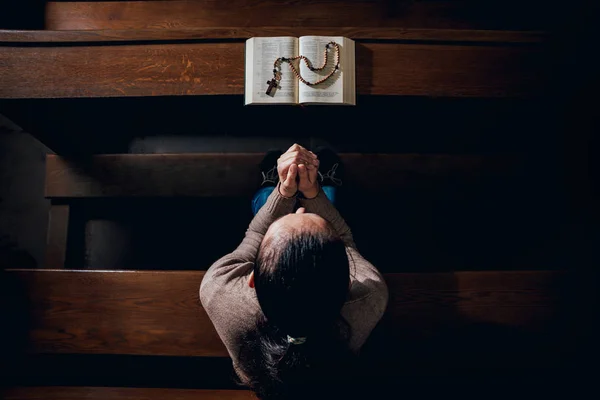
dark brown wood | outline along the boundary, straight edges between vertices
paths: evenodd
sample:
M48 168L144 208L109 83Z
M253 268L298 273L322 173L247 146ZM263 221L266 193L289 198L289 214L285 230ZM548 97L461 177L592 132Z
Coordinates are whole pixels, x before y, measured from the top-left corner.
M0 98L45 97L94 97L223 94L241 94L243 90L243 44L219 43L206 44L93 47L38 48L0 48ZM25 65L36 65L35 71L25 71Z
M70 207L69 205L52 205L50 209L47 235L45 261L43 268L50 268L54 269L59 268L64 268L65 264L68 234Z
M3 390L5 400L80 400L84 399L91 400L162 400L166 399L173 400L251 400L256 398L252 392L245 390L217 390L193 389L136 388L105 387L16 387Z
M251 37L262 36L293 36L297 37L305 35L336 36L344 36L356 40L369 39L383 41L387 40L461 42L538 43L546 39L547 35L540 31L465 30L453 29L416 29L392 27L383 28L377 27L341 27L337 28L317 27L313 28L297 27L223 27L219 28L210 27L206 28L168 29L112 30L65 31L33 30L28 31L12 30L0 30L0 43L64 43L97 42L144 41L169 41L229 39L245 40Z
M435 96L444 97L517 97L538 94L544 77L542 52L541 48L465 46L415 45L391 45L374 43L360 46L357 50L357 68L356 82L358 94Z
M226 357L227 353L205 312L200 305L198 291L204 272L89 272L49 270L13 272L24 286L32 308L30 310L34 319L30 332L30 352L42 353L129 354Z
M535 331L540 329L556 315L557 311L551 304L557 305L557 290L561 272L527 272L519 271L509 272L479 271L438 274L420 274L416 273L394 274L386 274L386 281L391 289L387 317L392 321L403 321L402 325L395 323L393 328L396 335L405 336L413 335L418 331L420 335L436 334L432 328L447 329L453 325L468 323L488 323ZM427 319L427 325L422 324ZM418 330L427 326L423 331ZM447 315L451 311L453 315Z
M198 291L204 272L149 272L38 270L11 270L5 275L28 296L30 340L29 349L32 353L75 354L118 354L227 357L227 353L198 299ZM387 344L390 349L406 343L405 339L423 339L447 327L467 329L479 323L520 330L545 337L550 336L552 326L557 323L563 294L557 288L565 278L566 273L541 271L519 272L479 272L386 274L385 278L389 286L390 298L386 319L393 322ZM483 348L491 352L497 347L491 344Z
M204 153L200 154L97 155L84 161L73 161L53 155L47 156L45 196L52 198L142 196L240 196L251 195L260 183L258 165L265 155L258 153L234 153L224 154ZM342 153L341 157L346 167L347 185L379 193L408 186L416 177L442 179L449 177L472 181L495 175L511 175L516 164L514 159L503 156L450 155L388 154L366 154Z
M166 1L138 1L72 2L49 1L46 8L46 29L60 30L186 28L230 26L250 27L255 26L301 26L308 27L331 26L374 26L418 28L491 29L539 29L545 27L553 16L551 7L534 2L520 2L517 8L513 2L491 1L482 4L465 0L437 1L394 1L386 0L318 1L312 0L299 2L291 0L278 1L276 5L270 0L224 0L220 1L202 0L188 1Z
M188 43L108 46L26 47L0 47L0 98L47 98L149 96L227 94L242 94L244 87L244 43ZM544 81L542 50L539 46L486 46L430 45L383 43L366 43L356 46L357 80L356 88L358 94L463 97L482 97L529 96L539 94Z

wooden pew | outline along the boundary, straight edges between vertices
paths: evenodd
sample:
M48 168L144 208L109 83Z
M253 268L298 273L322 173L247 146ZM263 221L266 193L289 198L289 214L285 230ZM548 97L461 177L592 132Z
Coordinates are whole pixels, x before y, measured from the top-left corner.
M3 277L14 297L12 305L27 315L28 339L25 350L30 354L96 354L203 357L228 357L227 353L199 301L198 292L204 271L136 271L8 270ZM415 357L408 349L430 344L432 339L443 339L443 335L450 335L446 340L457 340L461 347L430 354L422 348L431 358L419 361L423 365L435 366L449 354L461 353L464 358L450 360L456 368L468 367L467 355L481 351L479 368L505 368L518 364L522 367L545 364L548 357L541 354L545 347L564 337L568 330L561 328L560 323L566 321L567 290L573 288L572 276L563 272L537 271L418 273L385 274L391 297L384 322L386 336L385 353L376 354L380 359L387 353L403 350L404 360L396 360L398 368L414 367ZM482 341L499 333L511 333L503 338L509 342L492 344ZM533 347L525 349L517 346L518 340L527 335L534 335L535 343L526 342ZM472 331L482 335L477 343L464 341ZM498 350L507 351L519 360L508 358ZM490 330L479 330L483 325ZM456 334L464 335L462 341Z
M217 196L252 196L261 181L258 166L265 154L259 153L190 153L186 154L130 154L96 155L79 159L72 159L51 155L47 155L45 197L53 199L132 197L161 197L184 196L198 197ZM346 185L372 193L381 194L410 186L412 181L458 177L462 180L474 183L491 176L508 175L515 173L520 161L511 155L417 154L373 154L341 153L340 157L346 168Z
M198 290L204 273L200 271L115 271L9 270L1 274L2 294L13 315L20 315L3 329L6 359L10 362L6 399L77 399L81 398L152 399L164 396L185 399L197 396L202 399L251 398L250 393L233 389L227 370L228 355L199 301ZM593 320L578 317L589 314L593 305L588 302L589 292L577 294L585 285L569 273L544 271L480 272L385 274L391 295L387 313L363 350L364 377L380 383L397 382L400 377L415 379L432 376L457 382L477 376L482 384L489 378L502 379L506 387L511 387L516 376L535 382L536 371L543 371L546 376L564 373L585 344L580 333L590 329ZM170 386L204 390L151 389ZM144 385L146 389L110 387ZM165 383L165 376L181 376ZM49 384L62 387L45 388Z
M228 94L242 95L244 86L244 39L252 35L286 34L290 35L315 34L312 30L304 28L284 29L249 29L225 28L194 31L169 31L159 30L136 33L86 32L24 32L0 31L0 98L65 98ZM408 32L394 28L344 28L337 30L327 28L318 33L342 32L355 39L368 38L357 45L357 94L362 95L391 95L457 97L527 97L540 95L545 79L543 35L527 33L446 32L425 30ZM34 64L38 67L34 70L26 67ZM203 67L208 61L211 68Z
M64 270L10 270L5 277L26 296L29 308L24 311L30 314L28 352L36 354L110 354L221 357L227 357L227 353L199 302L198 291L205 272L199 271L98 271ZM467 272L420 274L414 273L385 275L390 291L388 318L392 321L390 349L404 340L417 341L440 334L435 331L443 326L447 330L472 326L482 323L503 327L510 327L534 334L550 334L547 330L561 315L561 304L566 274L559 272L537 271L516 271L512 272ZM494 360L488 359L487 363L492 367ZM488 354L495 351L490 347Z
M250 199L260 183L258 165L264 154L259 153L198 153L194 154L131 154L99 155L77 159L71 159L51 155L47 156L45 196L53 201L50 214L45 268L63 268L66 262L69 234L83 236L83 228L70 225L71 205L87 204L91 201L108 202L112 204L134 199L150 199L228 197ZM502 155L479 156L475 155L371 154L340 153L346 169L344 188L347 197L362 204L368 203L365 193L382 201L400 196L407 199L411 196L430 198L451 184L464 188L464 193L477 193L477 188L493 185L497 186L516 177L522 169L519 158ZM211 222L206 218L199 223L211 230ZM237 243L228 243L222 250L223 254ZM152 217L151 208L147 216L158 223L157 217ZM229 221L227 225L236 230L234 221ZM174 251L181 251L183 244L179 243ZM430 208L422 206L424 212L430 212ZM246 210L245 204L235 208ZM221 255L211 253L210 259ZM236 219L245 219L245 214ZM210 240L211 247L217 244ZM355 210L354 215L362 214Z

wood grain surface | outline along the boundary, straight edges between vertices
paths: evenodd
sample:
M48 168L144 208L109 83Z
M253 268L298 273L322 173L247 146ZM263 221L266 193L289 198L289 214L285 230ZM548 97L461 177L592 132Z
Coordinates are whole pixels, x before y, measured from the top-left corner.
M168 1L127 1L73 2L49 1L46 7L46 29L66 30L113 29L184 28L230 26L250 27L261 26L317 27L322 26L374 26L420 28L494 29L538 29L546 27L559 13L547 4L534 1L519 2L517 7L515 3L489 0L484 3L465 0L437 1L339 0L326 1L318 0L299 1L239 0L172 0Z
M297 37L307 35L332 36L344 36L354 40L401 41L477 42L514 43L538 43L548 38L547 34L540 31L467 30L461 29L424 29L389 27L385 28L377 27L340 27L336 28L326 27L262 27L217 27L177 29L93 30L0 30L0 43L62 43L140 41L166 41L230 39L243 40L253 37L268 36L292 36Z
M227 357L227 353L199 301L198 290L205 272L170 272L34 270L10 270L4 277L27 296L25 315L29 314L29 351L35 353L74 354L120 354ZM535 335L539 339L553 337L553 329L561 320L561 301L564 293L559 290L560 282L564 281L566 273L541 271L533 272L518 271L514 272L478 272L385 274L391 296L385 320L391 321L386 331L388 335L385 344L389 351L398 346L405 346L449 330L459 330L464 338L472 328L484 324L491 327L493 332L509 329ZM482 352L494 352L495 346L482 346ZM507 343L519 336L503 338ZM470 343L462 343L466 351ZM14 301L10 307L20 307Z
M244 43L183 43L172 44L122 45L118 46L0 47L0 98L58 98L91 97L157 96L224 94L242 94L244 89ZM535 45L522 46L442 45L379 43L363 43L356 46L356 89L358 94L457 97L519 97L539 94L545 78L542 47Z
M38 48L3 48L0 52L0 97L16 98L23 97L98 97L217 94L241 94L243 89L243 44L228 44L208 43L208 44L90 47Z
M134 354L141 355L165 355L226 357L227 353L208 317L200 304L198 292L204 272L180 272L173 274L166 272L95 272L91 273L71 271L58 275L56 270L46 270L51 272L46 274L30 271L15 272L17 278L24 286L31 305L32 323L30 334L31 351L38 353Z
M172 400L251 400L256 398L250 391L244 390L217 390L193 389L136 388L107 387L17 387L6 389L2 392L5 400L105 400L163 400L167 399Z
M145 154L96 155L85 160L71 160L53 155L47 155L45 197L54 198L145 196L169 197L174 196L250 196L260 184L258 166L264 155L260 153L199 153L195 154ZM345 185L374 193L380 193L410 186L417 181L456 179L468 182L475 182L495 176L511 176L517 163L515 159L505 156L414 154L368 154L342 153L341 157L346 169ZM375 176L371 171L379 171Z

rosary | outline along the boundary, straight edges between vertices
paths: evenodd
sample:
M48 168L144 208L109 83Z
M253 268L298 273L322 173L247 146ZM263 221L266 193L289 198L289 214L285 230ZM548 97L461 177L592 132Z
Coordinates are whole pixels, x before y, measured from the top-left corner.
M308 58L302 55L292 58L280 57L275 60L273 71L273 79L268 81L267 80L268 87L266 91L266 95L270 95L273 89L277 87L281 79L281 64L286 61L298 79L305 84L309 86L317 85L326 81L339 69L340 55L340 50L339 46L336 42L332 41L325 45L324 56L324 62L322 66L318 68L312 66L312 64ZM335 50L335 65L331 72L321 79L315 82L309 82L302 77L292 62L302 58L306 65L311 71L321 71L327 66L329 50L332 46Z

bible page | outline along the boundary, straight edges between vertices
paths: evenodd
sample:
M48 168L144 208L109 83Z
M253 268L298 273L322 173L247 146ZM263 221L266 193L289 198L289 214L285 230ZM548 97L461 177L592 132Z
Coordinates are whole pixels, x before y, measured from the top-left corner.
M247 40L246 45L246 72L245 104L296 104L298 101L297 93L298 85L297 80L293 74L289 69L287 63L282 63L282 77L278 87L273 89L270 94L266 94L268 86L267 82L273 79L273 72L275 60L280 57L295 57L298 53L298 39L293 37L255 37Z
M304 36L299 39L299 54L307 57L311 62L314 67L318 68L322 66L325 59L324 52L326 44L332 41L336 42L340 48L340 70L336 72L326 81L320 84L313 86L309 86L301 82L299 84L299 103L336 103L340 104L344 102L344 79L343 75L346 66L344 62L344 37ZM328 75L335 66L335 49L331 47L328 51L328 62L324 69L320 71L311 71L302 59L300 62L300 71L303 78L311 83L319 80Z

